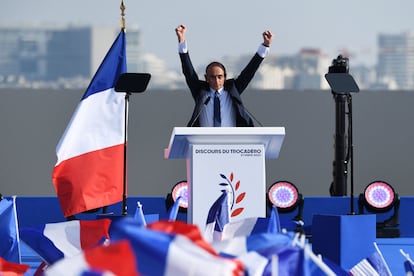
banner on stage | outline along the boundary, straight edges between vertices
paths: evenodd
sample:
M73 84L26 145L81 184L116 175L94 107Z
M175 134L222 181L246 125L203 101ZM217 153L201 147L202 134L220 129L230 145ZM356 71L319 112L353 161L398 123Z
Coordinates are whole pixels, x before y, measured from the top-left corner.
M189 190L192 194L192 205L190 217L194 220L191 222L204 227L209 209L214 202L221 194L224 189L228 190L229 194L230 218L231 221L249 217L266 216L265 203L265 152L264 145L258 144L245 144L241 145L217 144L212 145L206 144L198 144L192 146L191 152L192 156L192 163L188 172L192 185Z

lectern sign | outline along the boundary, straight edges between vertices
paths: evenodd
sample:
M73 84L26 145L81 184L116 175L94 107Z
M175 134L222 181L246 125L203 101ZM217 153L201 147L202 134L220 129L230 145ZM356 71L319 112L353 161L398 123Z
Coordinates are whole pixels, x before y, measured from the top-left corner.
M205 225L205 223L209 209L213 203L221 194L221 190L226 189L229 193L231 220L239 219L249 217L266 216L265 203L265 166L264 161L265 157L263 145L238 145L216 144L214 145L192 145L192 163L188 172L193 184L190 188L191 199L190 203L193 207L190 215L193 219L192 223L199 225Z
M183 127L175 127L168 146L164 153L165 159L180 158L187 160L187 180L189 184L189 204L187 220L199 226L202 231L205 227L209 209L222 193L223 189L229 191L230 220L236 220L249 217L264 217L266 213L266 197L265 159L272 158L277 158L285 135L285 129L281 127L245 127L241 128L229 127L212 128L206 127L187 128Z

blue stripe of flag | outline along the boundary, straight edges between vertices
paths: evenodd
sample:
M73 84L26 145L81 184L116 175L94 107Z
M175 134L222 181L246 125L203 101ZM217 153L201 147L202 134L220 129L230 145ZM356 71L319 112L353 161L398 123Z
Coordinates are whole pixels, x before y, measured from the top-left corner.
M113 222L112 223L110 229L110 235L111 241L114 241L127 239L133 248L138 266L139 273L143 275L163 275L167 265L168 250L171 243L174 239L174 235L156 231L153 231L139 225L135 219L124 218Z
M81 100L86 98L93 94L115 87L119 75L123 73L127 72L126 53L126 41L125 34L124 30L121 30L116 39L107 53L103 61L100 66L96 72L87 89Z

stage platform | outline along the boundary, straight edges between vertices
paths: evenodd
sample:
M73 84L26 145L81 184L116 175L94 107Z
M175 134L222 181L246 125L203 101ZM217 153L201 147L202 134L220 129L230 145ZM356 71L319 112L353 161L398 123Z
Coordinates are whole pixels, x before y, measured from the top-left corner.
M403 263L405 259L400 253L400 249L402 249L411 256L414 256L414 221L412 218L412 210L414 210L414 197L401 197L399 216L400 223L399 227L400 233L400 237L396 238L377 238L376 241L394 275L404 275L404 270ZM20 227L49 223L65 221L57 197L18 197L16 199L17 214ZM304 201L303 214L304 228L311 241L312 231L312 219L315 214L322 215L346 215L350 213L350 197L305 197ZM130 196L127 200L127 205L128 215L133 216L135 213L138 201L142 204L142 208L145 215L154 215L160 219L166 219L168 216L166 205L165 197L142 197ZM31 265L33 270L38 265L40 261L30 249L22 246L22 261ZM122 204L118 203L108 207L107 211L119 216L122 212ZM94 219L103 212L99 211L95 213L83 214L76 215L77 219ZM280 217L282 221L290 220L297 215L297 209L292 212L284 214L280 212ZM392 214L393 210L383 214L377 214L376 218L378 222L389 218ZM178 213L178 219L186 221L186 213ZM358 207L357 200L355 197L354 202L354 211L358 215Z

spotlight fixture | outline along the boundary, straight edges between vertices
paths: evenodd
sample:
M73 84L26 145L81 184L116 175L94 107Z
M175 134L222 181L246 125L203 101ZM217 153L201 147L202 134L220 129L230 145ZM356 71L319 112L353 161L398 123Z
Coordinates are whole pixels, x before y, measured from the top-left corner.
M288 181L277 181L272 184L268 189L267 198L268 207L277 206L278 212L282 213L286 213L293 212L298 207L298 214L294 218L295 221L302 221L303 209L303 196L298 191L297 187L292 183Z
M180 181L173 187L172 192L172 197L174 202L180 197L179 207L187 209L188 207L188 185L187 181Z
M167 210L169 210L179 197L179 212L182 212L187 213L189 195L188 194L188 182L185 180L184 180L177 182L173 187L171 193L168 194L166 198L166 204Z
M377 237L400 237L400 232L397 227L399 224L399 212L400 200L399 196L395 191L393 187L385 181L378 180L372 182L365 188L364 192L360 194L358 201L359 211L360 215L364 213L364 207L368 212L373 213L385 213L390 211L394 209L393 213L390 218L382 222L377 222Z

